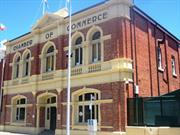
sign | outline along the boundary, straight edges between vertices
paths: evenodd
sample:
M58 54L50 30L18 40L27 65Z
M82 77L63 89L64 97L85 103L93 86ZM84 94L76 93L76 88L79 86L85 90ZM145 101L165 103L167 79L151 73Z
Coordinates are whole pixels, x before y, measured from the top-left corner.
M32 45L33 44L33 40L29 40L27 41L22 43L14 46L12 47L13 51L14 51L26 48Z
M53 36L53 32L48 32L50 33L46 33L45 36L46 40L52 37Z
M76 31L75 30L83 28L89 25L91 25L104 20L108 18L108 14L107 11L105 11L100 13L99 13L95 15L90 16L83 19L77 21L73 23L72 23L71 27L72 31ZM66 28L67 31L69 31L69 24Z

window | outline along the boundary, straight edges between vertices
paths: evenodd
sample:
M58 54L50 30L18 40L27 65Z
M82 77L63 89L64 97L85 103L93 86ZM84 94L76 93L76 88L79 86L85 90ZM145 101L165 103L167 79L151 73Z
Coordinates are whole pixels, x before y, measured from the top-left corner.
M162 48L158 47L157 51L157 55L158 59L157 57L158 61L158 68L161 69L162 69L162 54L161 49Z
M176 68L175 64L176 66L175 62L175 58L174 55L171 59L172 67L172 74L175 75L176 75Z
M26 99L24 98L19 99L17 100L15 105L16 107L15 106L16 110L16 119L15 117L16 121L24 121L25 120L25 116L26 108L25 109Z
M24 61L24 71L23 74L24 72L23 76L28 76L30 73L30 53L28 53L25 58Z
M48 106L47 111L47 117L46 115L48 121L50 118L50 108Z
M78 37L75 42L75 49L76 47L75 52L75 66L81 65L82 63L82 57L83 51L81 46L82 44L82 37Z
M77 111L78 115L76 116L78 116L77 121L77 123L82 124L87 123L88 119L97 119L98 122L99 116L99 105L94 101L98 100L98 94L96 93L86 93L81 95L80 94L77 98L78 100Z
M92 61L93 63L101 60L101 44L100 39L101 35L99 31L97 32L95 32L92 37Z
M15 59L14 68L14 77L15 79L19 77L19 73L20 65L20 56L19 56Z
M51 104L56 103L56 97L54 96L47 99L47 104Z
M46 72L49 72L54 70L54 47L52 46L50 46L47 51L46 54L46 59L45 57L46 61Z

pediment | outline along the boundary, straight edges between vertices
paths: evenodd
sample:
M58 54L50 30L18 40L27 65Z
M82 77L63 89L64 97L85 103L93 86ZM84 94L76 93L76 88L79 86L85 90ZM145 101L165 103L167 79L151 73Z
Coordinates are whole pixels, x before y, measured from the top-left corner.
M43 28L43 27L55 22L56 21L59 19L63 19L63 18L68 16L68 12L67 8L63 8L58 11L54 13L47 13L41 18L36 23L32 28L32 30Z
M32 28L33 30L42 28L52 23L53 23L59 19L63 18L62 17L58 15L48 13L46 14L41 18L40 17L40 21L39 19L34 26Z

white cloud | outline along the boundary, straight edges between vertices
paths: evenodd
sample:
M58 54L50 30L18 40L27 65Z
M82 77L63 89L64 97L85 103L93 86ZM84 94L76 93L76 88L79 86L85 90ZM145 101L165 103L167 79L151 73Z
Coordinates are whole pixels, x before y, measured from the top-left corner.
M6 38L5 40L0 41L0 50L6 50L6 45L5 47L4 43L7 42Z

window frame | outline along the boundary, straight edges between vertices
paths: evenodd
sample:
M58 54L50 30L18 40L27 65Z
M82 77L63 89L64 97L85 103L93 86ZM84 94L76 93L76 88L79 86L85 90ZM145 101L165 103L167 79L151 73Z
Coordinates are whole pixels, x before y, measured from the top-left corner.
M90 109L87 113L85 109L85 108L89 107L91 104L92 102L92 109L94 106L93 114L95 115L92 115L92 119L93 118L97 119L98 124L100 120L99 119L100 115L99 117L100 113L99 115L100 104L95 101L101 100L99 98L99 93L97 92L90 92L86 93L82 93L76 96L77 103L76 106L76 111L77 115L76 117L75 124L82 125L83 125L87 124L87 122L86 120L91 119L90 118L91 117L89 113L89 118L88 118L86 119L86 114L91 112L90 111ZM93 94L95 98L95 99L91 101L91 99L88 100L86 99L85 98L87 94L91 94L89 95ZM78 109L82 108L82 112L80 112L80 110ZM83 99L81 100L80 101L80 96ZM80 122L80 119L82 119L82 122Z
M102 61L102 50L101 52L102 47L101 38L102 36L100 31L96 31L92 34L91 43L91 61L92 63L96 63Z
M74 46L75 50L74 48L74 66L79 66L83 64L83 50L82 46L83 42L83 37L82 36L78 36L75 41Z
M158 46L157 49L157 58L158 70L163 71L162 64L162 51L160 46Z
M27 98L23 97L19 98L18 98L13 101L14 103L15 101L14 106L14 108L13 106L15 113L13 113L14 121L20 123L18 122L23 123L21 122L25 123L26 119L26 110ZM23 113L23 118L22 115L22 111Z
M25 56L24 60L23 60L23 77L26 77L30 75L30 69L31 69L31 55L29 51ZM29 56L28 56L29 55ZM28 57L28 58L27 58Z
M45 62L44 66L45 66L44 72L46 73L51 72L55 70L55 47L52 45L48 47L46 53L45 51L45 56L44 60ZM52 52L48 52L48 50L52 47L53 47L53 51Z
M172 74L173 76L177 76L176 71L176 61L174 56L172 56L171 59Z
M18 55L15 59L13 66L13 70L14 68L13 73L13 79L18 79L20 76L20 65L21 57L19 56Z

